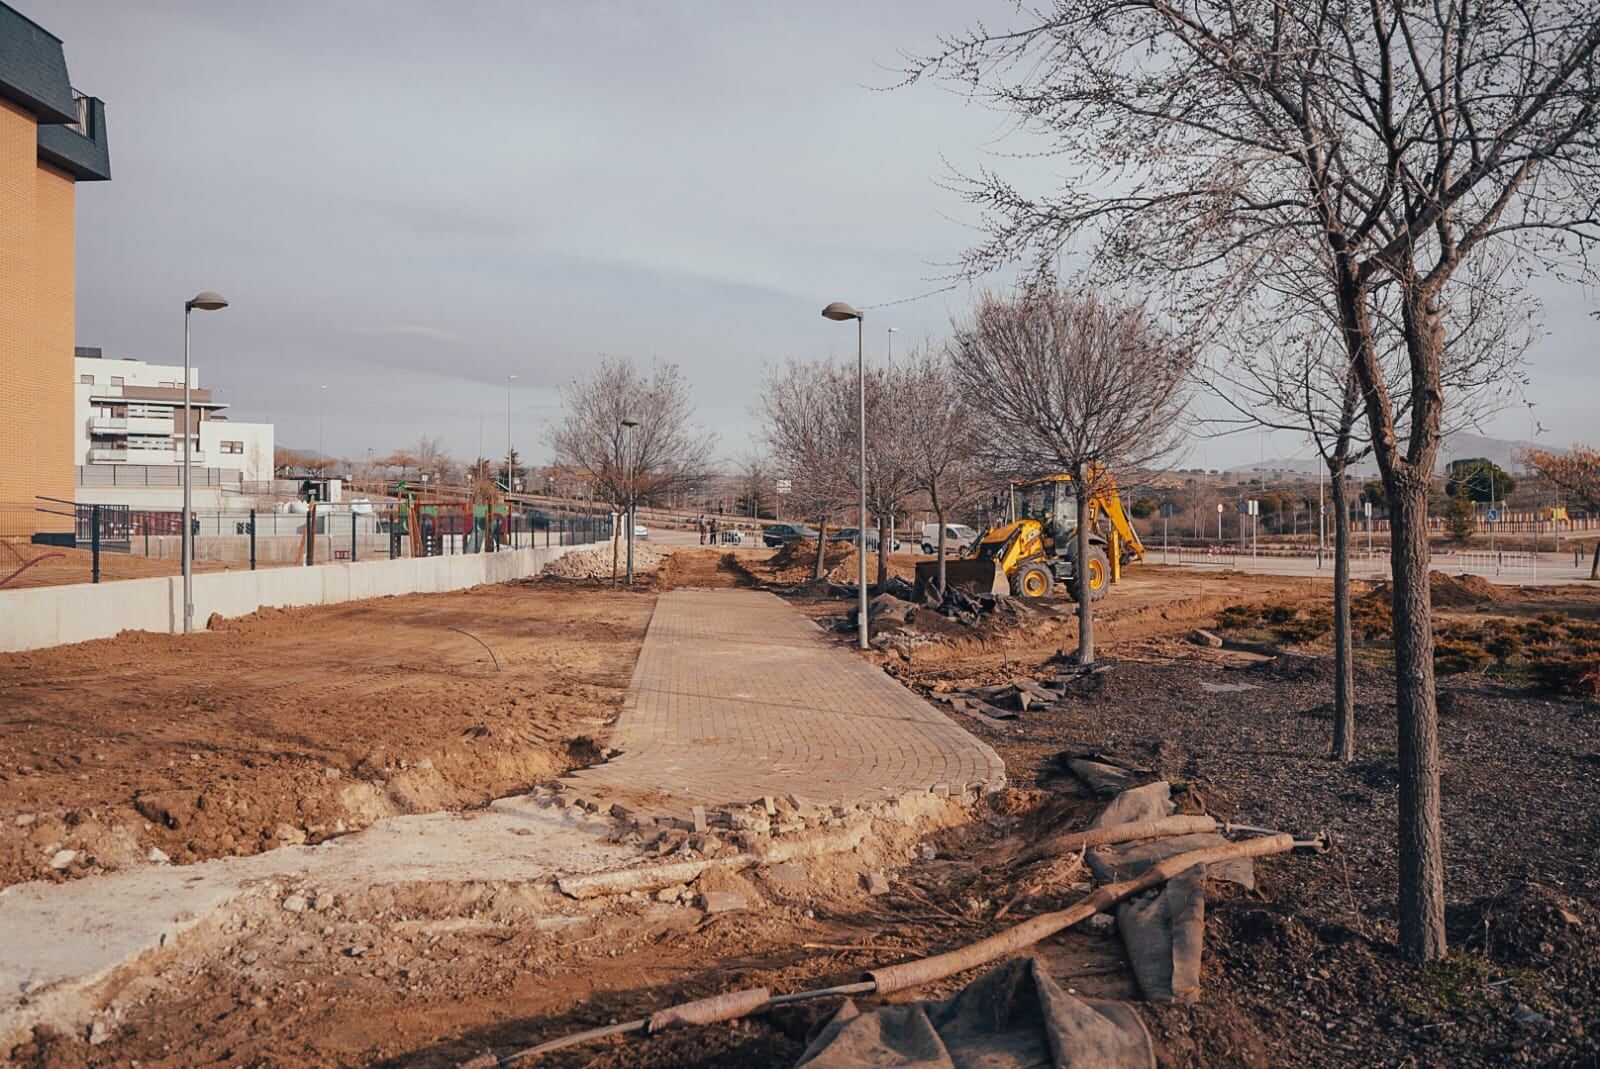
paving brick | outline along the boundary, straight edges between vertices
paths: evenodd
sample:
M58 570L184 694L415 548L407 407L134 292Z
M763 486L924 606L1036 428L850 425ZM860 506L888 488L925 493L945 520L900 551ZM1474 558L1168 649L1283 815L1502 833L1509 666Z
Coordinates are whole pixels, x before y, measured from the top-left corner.
M1004 767L994 751L871 664L828 642L814 623L770 593L744 590L678 590L658 599L611 744L623 752L611 761L574 772L566 780L576 791L611 798L623 795L646 810L691 813L691 808L790 796L850 805L954 782L1000 783Z

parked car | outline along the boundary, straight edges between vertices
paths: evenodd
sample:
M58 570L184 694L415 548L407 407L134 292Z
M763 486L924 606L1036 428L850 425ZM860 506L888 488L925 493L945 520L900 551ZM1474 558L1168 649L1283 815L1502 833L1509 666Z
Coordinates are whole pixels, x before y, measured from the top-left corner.
M828 537L830 541L855 543L858 539L857 534L857 528L851 527L841 529ZM880 536L878 530L874 528L869 528L866 535L866 547L869 552L876 552L880 544ZM898 552L902 546L901 542L896 536L892 541L891 552Z
M776 548L791 542L807 539L815 539L820 535L817 530L806 525L778 523L766 526L762 531L763 543L770 548Z
M946 552L952 555L963 553L978 537L978 533L971 527L960 524L945 524ZM924 554L933 555L936 551L938 543L939 525L935 523L924 523L922 527L922 540L921 549Z
M635 523L633 532L635 540L647 540L649 537L649 530L646 525Z

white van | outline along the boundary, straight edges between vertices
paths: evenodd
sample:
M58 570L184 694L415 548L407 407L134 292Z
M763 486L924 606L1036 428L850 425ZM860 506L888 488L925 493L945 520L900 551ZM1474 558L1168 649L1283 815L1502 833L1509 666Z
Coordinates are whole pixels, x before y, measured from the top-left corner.
M977 532L969 526L958 524L945 524L946 553L950 555L956 555L965 551L978 537ZM938 550L939 525L935 523L923 523L922 528L922 553L932 555Z

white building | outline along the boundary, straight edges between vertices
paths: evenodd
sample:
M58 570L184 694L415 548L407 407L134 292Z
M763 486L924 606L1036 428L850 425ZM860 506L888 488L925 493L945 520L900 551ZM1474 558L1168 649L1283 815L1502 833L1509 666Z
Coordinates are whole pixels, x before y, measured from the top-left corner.
M86 487L173 487L183 460L183 367L154 364L131 358L103 358L98 349L78 348L75 362L75 459L80 501ZM237 493L274 478L274 437L271 423L231 421L225 413L227 403L216 399L211 390L200 388L198 370L190 367L192 425L190 443L196 486L227 486Z

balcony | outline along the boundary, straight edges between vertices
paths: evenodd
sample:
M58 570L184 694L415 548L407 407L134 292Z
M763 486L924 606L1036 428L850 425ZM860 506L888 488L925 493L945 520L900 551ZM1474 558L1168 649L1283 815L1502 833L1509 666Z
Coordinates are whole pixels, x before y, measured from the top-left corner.
M90 432L96 434L125 433L128 429L128 419L121 417L95 416L90 419Z
M104 125L104 105L99 99L82 95L73 90L74 122L39 126L37 132L39 158L70 173L79 181L109 180L110 176L108 148Z
M126 462L128 458L128 450L120 448L90 448L89 453L90 463L111 463Z

